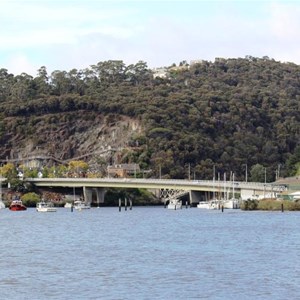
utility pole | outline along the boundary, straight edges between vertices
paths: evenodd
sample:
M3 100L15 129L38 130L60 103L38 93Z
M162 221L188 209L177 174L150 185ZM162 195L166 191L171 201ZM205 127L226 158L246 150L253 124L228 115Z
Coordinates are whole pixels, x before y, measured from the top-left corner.
M264 177L265 179L264 180L266 185L266 166L264 169Z
M161 164L159 164L159 179L161 179Z
M245 166L245 180L247 183L248 179L248 168L247 164L242 165Z

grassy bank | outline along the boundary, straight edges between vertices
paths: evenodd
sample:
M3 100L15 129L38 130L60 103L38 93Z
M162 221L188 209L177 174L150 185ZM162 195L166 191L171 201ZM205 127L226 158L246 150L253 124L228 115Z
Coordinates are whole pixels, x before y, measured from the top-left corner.
M300 211L300 202L295 202L288 200L279 200L269 199L266 199L262 200L248 200L244 201L241 205L241 209L244 210L254 210L275 211L279 211L283 209L283 210L290 211Z

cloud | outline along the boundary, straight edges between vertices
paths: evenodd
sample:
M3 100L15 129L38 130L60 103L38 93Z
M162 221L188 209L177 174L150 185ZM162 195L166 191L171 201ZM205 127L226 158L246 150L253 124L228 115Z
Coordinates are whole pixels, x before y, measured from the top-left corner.
M143 60L151 67L165 66L185 60L199 59L212 60L216 57L243 57L247 55L261 57L265 55L278 60L300 62L300 49L297 31L300 27L300 5L296 2L292 2L252 1L130 1L114 0L110 1L72 0L50 1L26 0L0 1L0 64L11 65L15 70L31 72L43 65L49 70L67 70L73 68L81 69L108 59L121 59L127 64ZM4 60L9 57L9 62Z
M299 38L300 20L300 7L299 3L291 1L293 2L281 3L271 3L269 7L269 14L267 22L269 36L268 39L269 41L266 45L269 55L274 58L281 61L287 61L296 63L300 65L300 42Z
M8 59L7 64L7 68L9 71L9 72L15 74L13 75L18 75L22 73L25 73L35 76L37 72L37 67L34 65L33 65L31 61L26 55L22 54L17 54L13 55Z
M76 5L71 1L63 1L58 5L58 1L24 1L11 1L1 5L0 18L0 28L1 49L12 49L16 47L24 48L55 44L73 44L77 42L84 36L96 33L104 34L117 38L128 38L133 34L134 28L119 23L119 19L130 18L131 15L136 13L136 9L122 9L107 7L99 2L92 1L87 1L87 6L80 2Z
M274 36L280 39L288 40L293 39L291 40L297 41L298 40L300 25L300 5L291 3L287 4L273 3L270 7L270 13L271 11L269 22L270 28Z

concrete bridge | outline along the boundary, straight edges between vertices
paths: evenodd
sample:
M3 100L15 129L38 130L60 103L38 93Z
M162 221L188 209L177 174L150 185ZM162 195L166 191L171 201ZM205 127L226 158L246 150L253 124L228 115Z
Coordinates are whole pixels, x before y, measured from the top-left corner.
M153 179L119 178L28 178L25 180L39 187L79 187L83 188L83 193L87 202L91 202L93 190L94 192L95 190L98 204L104 202L105 189L110 188L141 188L151 190L160 190L160 196L163 202L167 201L171 198L178 198L184 195L189 194L190 203L197 203L201 200L206 200L207 198L211 198L214 193L220 195L226 193L231 193L239 194L241 199L245 200L251 198L259 199L267 197L270 198L275 196L285 190L287 186L274 183L242 182L237 181L233 182L225 181L195 180Z

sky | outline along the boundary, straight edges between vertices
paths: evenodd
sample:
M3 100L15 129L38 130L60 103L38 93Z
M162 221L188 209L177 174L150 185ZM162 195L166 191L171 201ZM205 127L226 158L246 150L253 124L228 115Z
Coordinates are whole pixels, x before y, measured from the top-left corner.
M177 65L182 61L201 60L214 61L215 57L232 58L249 56L260 57L267 56L278 61L300 64L300 0L273 0L250 1L236 0L203 1L199 0L163 0L137 0L133 1L119 0L0 0L0 69L4 68L15 75L25 73L36 76L40 67L45 66L49 75L54 70L68 71L72 69L82 70L103 61L112 60L122 60L127 65L142 61L146 62L149 68Z

